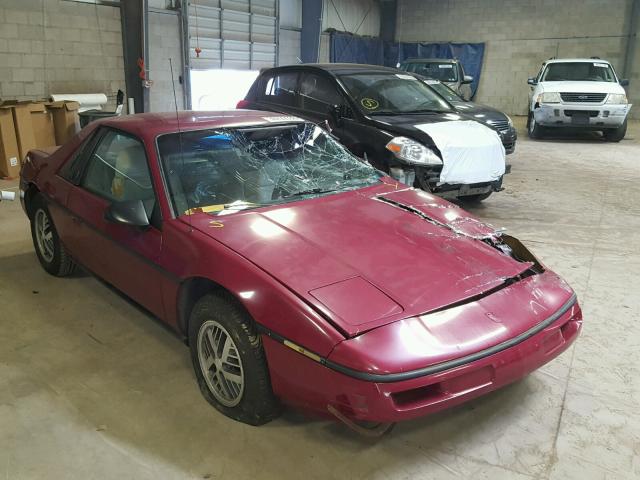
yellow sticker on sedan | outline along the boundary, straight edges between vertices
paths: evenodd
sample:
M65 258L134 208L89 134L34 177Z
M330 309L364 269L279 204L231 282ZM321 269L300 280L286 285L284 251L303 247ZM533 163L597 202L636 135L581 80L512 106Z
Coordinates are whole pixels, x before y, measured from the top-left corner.
M380 103L376 100L371 98L366 98L366 97L361 99L361 105L365 108L369 110L374 110L378 108Z

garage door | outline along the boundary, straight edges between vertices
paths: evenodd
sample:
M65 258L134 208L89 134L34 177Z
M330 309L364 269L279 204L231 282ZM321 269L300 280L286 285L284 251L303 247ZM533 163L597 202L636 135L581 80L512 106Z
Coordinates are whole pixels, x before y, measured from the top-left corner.
M270 67L276 65L277 0L192 0L189 5L189 57L191 69L202 70L217 69L258 70L264 67ZM199 56L196 52L197 47L200 51Z

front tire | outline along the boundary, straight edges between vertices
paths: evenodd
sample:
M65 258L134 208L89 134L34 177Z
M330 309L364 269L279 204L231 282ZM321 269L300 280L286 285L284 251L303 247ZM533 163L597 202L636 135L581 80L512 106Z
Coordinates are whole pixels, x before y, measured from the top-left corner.
M30 207L31 215L30 221L32 238L37 257L43 269L52 275L61 277L69 275L75 270L75 264L60 240L56 229L45 201L41 194L36 194Z
M627 129L627 119L625 119L622 125L616 129L612 129L604 130L603 133L605 140L613 142L619 142L625 137Z
M238 421L252 425L263 425L279 415L279 405L272 391L267 363L260 336L251 317L230 295L221 293L206 294L194 305L189 322L189 342L193 366L201 392L207 401L223 414Z
M528 123L528 134L531 139L541 139L544 134L544 127L540 126L535 120L533 113L530 113Z

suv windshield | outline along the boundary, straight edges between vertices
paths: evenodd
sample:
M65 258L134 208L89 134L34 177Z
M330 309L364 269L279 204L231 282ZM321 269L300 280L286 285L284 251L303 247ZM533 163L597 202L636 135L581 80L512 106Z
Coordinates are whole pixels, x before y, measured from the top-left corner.
M453 83L458 81L458 69L454 63L446 62L409 62L403 65L403 70L419 74L428 78L439 80L445 82Z
M378 182L383 174L350 153L317 125L307 123L288 125L201 130L168 134L158 137L158 148L166 176L172 203L178 214L200 211L218 214L224 214L255 207L277 204L309 197L368 186Z
M595 61L593 62L570 62L554 63L548 64L542 76L540 81L585 81L608 82L616 82L615 76L611 67L608 63Z
M460 102L465 100L451 89L451 88L444 84L439 81L435 80L427 79L425 83L448 101L453 102Z
M441 97L414 76L400 73L361 73L340 75L339 78L360 109L366 114L394 114L440 112L448 112L452 109Z

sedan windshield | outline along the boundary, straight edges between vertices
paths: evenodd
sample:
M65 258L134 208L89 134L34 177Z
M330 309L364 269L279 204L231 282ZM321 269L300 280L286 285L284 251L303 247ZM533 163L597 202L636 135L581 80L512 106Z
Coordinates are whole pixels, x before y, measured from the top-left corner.
M410 62L405 65L403 69L407 71L419 74L428 78L439 80L445 82L454 83L458 81L458 70L455 64L446 62Z
M158 147L173 204L178 214L202 211L217 214L224 214L255 207L277 204L371 185L379 182L381 173L349 152L318 126L308 123L288 125L201 130L163 135L158 138Z
M570 62L554 63L548 64L544 72L540 81L585 81L608 82L616 82L615 76L611 67L608 63L593 61L595 62Z
M369 73L346 74L339 77L347 90L360 109L366 114L395 114L414 113L447 112L451 111L450 106L438 95L421 81L414 76L400 73L378 73Z

